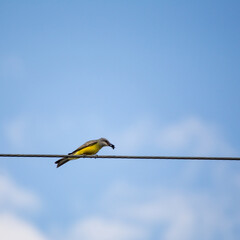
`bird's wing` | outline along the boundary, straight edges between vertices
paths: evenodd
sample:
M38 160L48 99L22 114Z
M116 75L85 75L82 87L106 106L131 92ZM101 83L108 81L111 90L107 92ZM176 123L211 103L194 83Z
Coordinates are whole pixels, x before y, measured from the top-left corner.
M82 149L93 145L97 143L99 141L97 140L92 140L88 141L72 152L68 154L73 154Z

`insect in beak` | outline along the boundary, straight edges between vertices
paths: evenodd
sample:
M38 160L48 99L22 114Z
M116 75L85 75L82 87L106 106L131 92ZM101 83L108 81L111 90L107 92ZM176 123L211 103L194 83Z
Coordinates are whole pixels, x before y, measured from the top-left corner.
M109 146L112 147L113 150L115 147L114 145L110 143Z

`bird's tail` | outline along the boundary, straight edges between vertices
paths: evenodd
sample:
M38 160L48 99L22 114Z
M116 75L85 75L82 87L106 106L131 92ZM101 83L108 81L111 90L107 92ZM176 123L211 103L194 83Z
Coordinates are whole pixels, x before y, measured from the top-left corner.
M71 159L64 157L66 158L62 158L56 161L55 164L57 164L57 168L61 166L71 160Z

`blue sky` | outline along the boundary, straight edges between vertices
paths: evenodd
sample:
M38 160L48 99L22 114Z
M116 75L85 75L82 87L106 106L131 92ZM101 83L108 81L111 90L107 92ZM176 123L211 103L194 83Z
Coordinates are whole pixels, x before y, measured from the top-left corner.
M240 70L239 66L240 56L239 1L233 1L6 1L0 0L0 27L1 31L0 46L0 153L39 153L66 154L88 140L106 136L116 147L115 151L105 147L100 154L239 156L240 132L239 124L240 112ZM98 240L185 239L239 239L240 211L240 164L236 162L139 161L101 160L80 160L69 163L56 170L53 159L19 159L1 158L0 165L0 239L59 240L67 239Z

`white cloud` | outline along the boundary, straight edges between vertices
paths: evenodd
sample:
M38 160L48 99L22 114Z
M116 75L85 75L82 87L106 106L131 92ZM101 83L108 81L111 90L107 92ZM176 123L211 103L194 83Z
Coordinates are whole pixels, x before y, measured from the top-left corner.
M142 119L129 126L125 129L120 129L119 133L112 134L112 131L108 129L102 130L116 146L116 154L140 154L175 155L236 155L236 152L225 139L219 128L216 124L210 123L199 118L195 117L186 117L188 118L167 124L160 123L153 119ZM30 116L19 116L8 122L4 127L6 138L13 148L21 150L26 146L30 146L31 135L36 129L32 123L38 121ZM71 121L66 119L59 118L60 120L54 123L49 119L47 118L41 121L42 131L44 134L45 141L51 142L56 136L57 130L60 126L65 129L66 134L70 134L72 125L76 128L77 123ZM35 143L41 138L41 133L35 134L38 138L34 140L35 146L39 148L39 144ZM48 129L50 125L51 131Z
M19 186L9 177L5 175L0 175L0 236L1 240L16 240L14 239L23 240L46 240L47 238L35 227L33 223L27 221L23 218L22 214L39 208L40 202L39 198L34 194L27 190ZM19 211L21 212L21 217L17 216Z
M112 239L117 240L150 239L175 240L199 240L204 239L208 240L219 239L227 239L231 240L236 239L237 234L236 231L240 223L239 215L240 211L237 202L221 195L215 194L182 190L176 189L167 189L160 186L153 188L141 188L119 183L112 186L103 196L101 208L102 213L94 216L87 216L81 219L70 228L70 233L66 239L78 240L76 239L87 240L108 240ZM116 185L118 189L113 189Z
M234 239L234 228L240 224L238 216L239 210L233 203L233 208L228 209L227 205L232 203L221 201L222 195L218 196L210 193L198 195L181 190L171 189L162 189L161 185L153 189L138 189L125 183L121 183L112 187L110 191L103 196L105 209L103 209L104 213L97 213L80 219L68 230L64 229L63 235L68 237L64 239L99 240L104 240L113 239L117 240L150 239L177 240L200 239ZM224 139L216 126L208 123L197 118L186 118L186 119L175 123L161 126L154 121L142 121L124 131L116 137L118 143L112 142L117 145L117 149L124 149L125 153L133 153L141 150L145 146L152 145L149 149L153 149L160 154L164 150L172 153L197 154L230 154L234 152ZM35 208L37 204L36 196L18 186L10 179L0 176L0 206L10 206L10 208L26 209L26 206L31 205ZM19 139L24 139L24 120L18 119L10 124L7 130L10 137L12 132L12 142L17 144L14 136L18 131L13 130L21 128L22 135ZM202 173L197 166L196 172L190 167L187 181L191 181L198 171ZM224 177L219 168L217 172L213 172L212 176L220 180ZM24 223L38 232L34 226L28 223L23 220ZM239 176L235 176L234 181L239 185ZM234 216L228 213L234 210L234 205L236 209ZM217 238L218 234L225 237ZM22 221L18 217L16 222ZM230 176L224 175L225 179ZM16 216L11 215L12 219ZM0 214L0 218L4 215Z
M4 127L5 135L7 140L14 148L21 149L25 146L25 141L27 126L26 120L22 117L18 117L8 122Z
M187 194L183 192L179 192L161 191L160 196L153 200L150 200L141 204L136 204L126 209L126 213L132 218L143 223L142 225L148 226L149 232L153 231L153 228L158 226L159 233L158 231L159 238L166 240L171 240L180 239L184 240L197 239L213 239L219 233L229 236L231 235L231 231L228 232L226 229L222 228L227 221L228 221L226 209L222 209L220 204L215 204L215 200L205 196L196 196L193 194Z
M140 153L152 155L148 151L154 152L156 154L178 154L176 155L184 154L188 155L192 154L197 155L233 155L237 153L224 138L220 130L215 124L211 124L196 117L187 117L187 118L168 124L157 123L155 120L142 120L138 122L126 129L121 131L116 137L114 137L118 147L123 153L132 154Z
M15 209L13 210L20 209L31 210L39 208L40 202L37 196L30 192L22 188L15 183L11 178L6 176L7 175L0 175L0 210L3 209Z
M120 221L129 223L134 223L135 227L141 228L145 235L145 239L179 240L204 239L236 239L236 234L235 229L237 229L240 223L239 215L240 211L237 201L219 194L209 192L205 193L175 189L167 189L160 186L151 189L147 188L138 188L126 185L126 191L120 189L121 195L112 187L103 199L103 204L108 207L106 209L108 216L112 215ZM134 195L128 191L134 188ZM106 196L110 197L107 200ZM129 201L124 201L129 198ZM153 232L155 237L152 237Z
M32 224L27 222L22 219L17 217L17 216L10 214L1 214L0 217L0 236L1 240L47 240L47 238L43 236L43 234L35 228Z
M175 151L188 152L191 154L200 154L204 155L209 154L233 154L234 150L230 146L224 139L215 125L209 124L195 117L191 117L186 119L182 121L177 122L166 127L159 131L159 136L157 140L160 147L165 150L171 151Z
M72 230L70 239L93 240L132 240L137 239L135 240L145 239L143 230L134 226L125 223L117 220L107 219L108 218L94 217L90 217L92 218L87 218L82 220L75 224Z
M227 182L223 186L224 179L228 179L228 183L234 184L230 186L235 189L239 186L239 177L237 173L231 176L230 171L226 171L226 166L221 163L217 166L208 167L208 173L211 177L209 180L214 187L214 191L210 191L212 186L202 191L198 189L198 191L172 188L168 189L159 186L143 188L138 188L125 183L119 182L111 186L109 190L103 195L101 209L104 213L91 217L87 216L79 221L72 230L76 239L97 239L101 240L106 239L110 236L114 239L139 239L138 235L146 239L178 240L205 239L209 240L218 239L236 239L236 230L240 224L239 216L240 210L236 200L224 195L227 191L222 191L220 186L227 187ZM123 149L129 153L140 150L144 146L149 146L150 141L152 149L158 149L176 153L193 154L234 154L234 150L230 146L223 137L220 131L214 124L210 124L197 118L188 118L178 122L160 127L155 121L142 121L119 134L118 143L119 148ZM192 164L185 167L177 177L179 180L179 184L187 185L186 181L193 182L206 174L200 165ZM120 235L124 230L119 231L119 229L128 229L134 232L133 237ZM106 233L110 231L109 235Z

